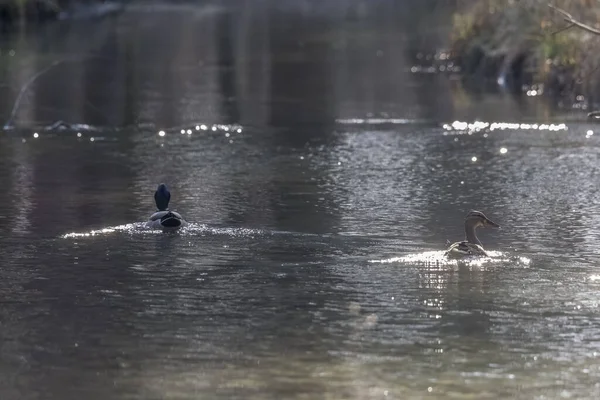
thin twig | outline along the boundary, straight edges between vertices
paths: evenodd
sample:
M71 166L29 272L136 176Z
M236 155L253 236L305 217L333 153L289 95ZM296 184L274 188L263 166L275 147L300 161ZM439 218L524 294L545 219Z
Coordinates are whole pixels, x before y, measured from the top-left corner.
M576 26L576 25L572 23L567 26L557 30L553 32L551 32L551 35L555 35L562 32L572 28Z
M13 120L17 112L23 97L25 93L31 84L35 82L35 80L56 66L66 61L65 59L54 62L47 67L40 71L34 75L22 86L13 106L11 113L8 120L4 125L3 129L7 130L13 128Z
M87 100L85 100L85 104L89 107L95 111L108 123L110 119L109 119L108 115L104 112L98 107L94 105L91 101Z
M564 20L584 30L596 35L600 35L600 30L594 28L577 20L573 18L573 16L566 11L551 4L547 6L554 10L563 15Z
M584 76L577 80L578 85L579 84L583 83L585 79L589 78L592 74L593 73L600 69L600 63L599 65L595 67L591 70L587 72Z

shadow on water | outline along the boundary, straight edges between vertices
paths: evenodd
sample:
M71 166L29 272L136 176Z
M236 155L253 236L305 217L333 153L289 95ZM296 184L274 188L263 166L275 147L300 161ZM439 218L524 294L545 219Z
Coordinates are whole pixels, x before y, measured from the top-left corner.
M594 398L599 371L594 352L597 278L595 244L600 236L593 180L597 170L594 126L574 123L559 130L537 127L551 118L542 103L496 95L471 98L451 76L412 72L415 52L430 56L443 46L454 2L432 1L269 1L133 3L116 18L46 25L40 33L20 33L0 41L0 116L5 123L15 108L14 128L0 132L0 256L5 262L2 280L0 398L109 399L193 398L208 392L215 398L420 398L426 395L487 398L560 393L555 381L560 378L576 398ZM476 265L419 262L430 253L440 254L446 240L462 239L462 217L469 208L480 208L503 226L503 230L481 233L486 248L497 249L502 258ZM158 182L167 182L174 196L170 205L192 223L193 229L173 234L158 234L136 229L154 209L152 194ZM476 130L452 121L515 122L514 118L537 126ZM33 75L62 60L33 81ZM96 235L63 235L95 231Z

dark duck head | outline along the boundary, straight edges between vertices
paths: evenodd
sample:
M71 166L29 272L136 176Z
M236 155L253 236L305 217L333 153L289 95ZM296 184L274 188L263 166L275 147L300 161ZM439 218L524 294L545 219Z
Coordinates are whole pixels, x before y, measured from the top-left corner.
M154 195L156 206L159 211L167 211L171 195L167 187L163 182L158 187Z

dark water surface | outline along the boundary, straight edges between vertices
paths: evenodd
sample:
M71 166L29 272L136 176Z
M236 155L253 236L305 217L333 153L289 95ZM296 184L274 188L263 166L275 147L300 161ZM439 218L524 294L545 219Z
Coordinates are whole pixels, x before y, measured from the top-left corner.
M0 132L0 303L0 399L418 399L436 398L597 399L600 395L600 206L598 185L600 148L597 126L555 118L537 97L517 100L501 95L475 97L461 90L455 79L444 74L411 73L416 53L431 54L447 38L441 2L325 2L318 6L310 2L237 2L224 5L135 5L115 18L49 26L41 33L6 36L1 46L0 116L16 128ZM452 263L441 256L446 239L462 239L462 219L470 208L481 209L503 227L480 235L493 256L473 263ZM154 211L152 195L157 183L167 181L173 194L172 205L191 223L189 229L173 234L148 232L138 226ZM525 124L464 126L453 121ZM71 125L64 129L42 129L59 120ZM57 62L29 85L27 80Z

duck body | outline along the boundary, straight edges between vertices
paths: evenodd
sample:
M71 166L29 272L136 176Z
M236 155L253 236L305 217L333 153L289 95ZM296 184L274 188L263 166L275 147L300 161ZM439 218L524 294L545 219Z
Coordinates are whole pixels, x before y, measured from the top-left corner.
M151 215L149 219L146 224L147 227L154 229L177 229L182 227L186 225L186 222L180 214L176 212L167 210L158 211Z
M484 249L476 234L476 229L480 227L490 227L500 228L500 226L485 216L482 212L473 210L465 217L465 228L466 240L450 244L445 253L446 257L459 258L471 256L488 256L488 253Z
M456 242L450 245L446 251L446 256L454 258L461 258L467 256L487 256L488 254L481 245L470 243L467 241L462 241L460 242Z
M146 222L146 226L152 229L174 230L182 227L188 224L178 212L168 210L168 206L171 196L169 191L165 184L161 183L158 187L154 195L155 202L158 210L150 216L149 220Z

